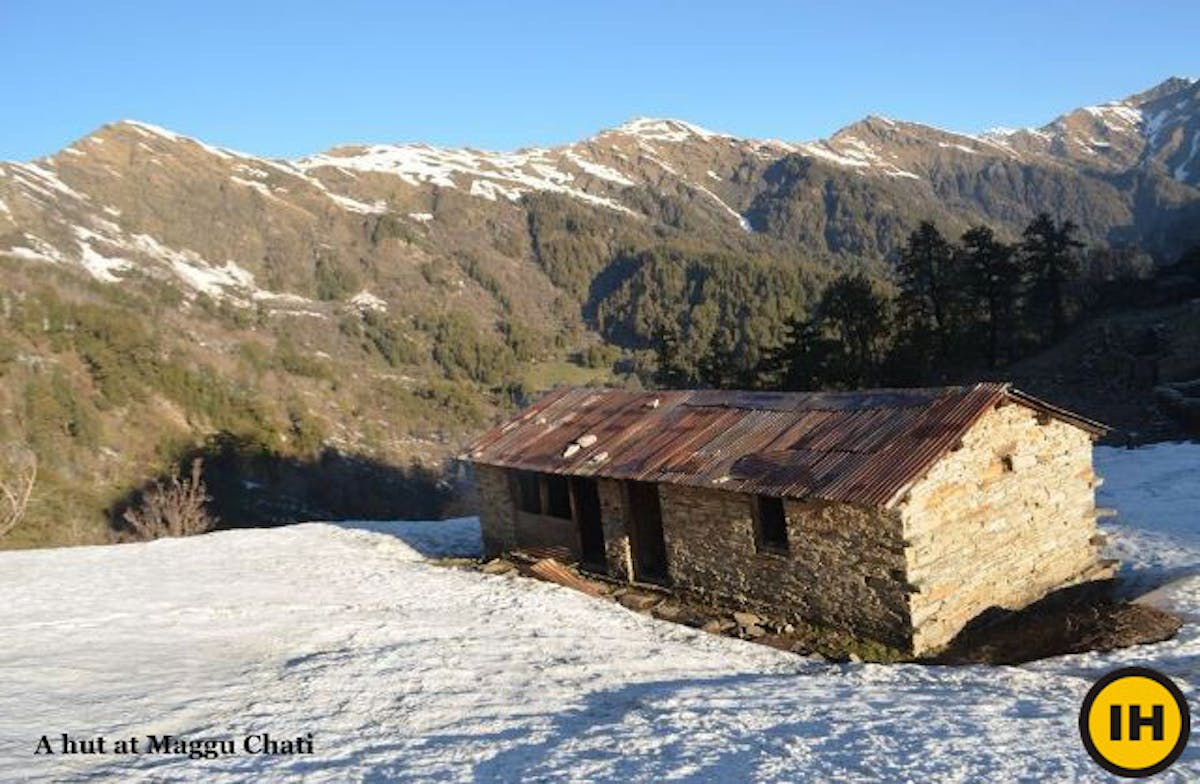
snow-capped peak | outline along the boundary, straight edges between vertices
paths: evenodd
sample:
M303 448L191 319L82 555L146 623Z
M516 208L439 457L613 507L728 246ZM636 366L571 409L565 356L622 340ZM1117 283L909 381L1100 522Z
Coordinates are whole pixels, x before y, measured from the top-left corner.
M1106 125L1121 124L1134 127L1140 126L1144 120L1141 110L1124 101L1117 101L1103 104L1083 107L1083 111L1097 118Z
M258 160L257 156L214 146L195 138L180 134L158 125L130 119L125 119L112 124L117 128L127 128L144 137L150 138L155 137L172 142L183 143L194 145L220 158L241 158Z
M145 134L160 136L173 141L177 141L188 138L160 126L153 124L131 119L124 119L113 124L117 126L127 126Z
M648 140L678 143L687 141L692 138L707 140L715 138L728 138L728 135L712 131L682 120L663 118L635 118L605 133L619 133L624 135L635 136Z

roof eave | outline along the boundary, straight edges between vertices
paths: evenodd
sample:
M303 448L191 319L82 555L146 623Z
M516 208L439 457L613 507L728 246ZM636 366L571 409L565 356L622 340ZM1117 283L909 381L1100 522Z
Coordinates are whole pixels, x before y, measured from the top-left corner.
M1030 394L1010 386L1007 390L1008 396L1015 401L1071 425L1075 426L1088 432L1098 438L1104 436L1113 429L1109 426L1047 402Z

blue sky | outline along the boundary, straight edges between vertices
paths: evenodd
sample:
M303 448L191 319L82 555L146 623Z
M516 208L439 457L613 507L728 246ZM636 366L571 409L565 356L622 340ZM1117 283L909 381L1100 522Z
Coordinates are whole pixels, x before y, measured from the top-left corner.
M821 137L870 112L963 130L1044 123L1064 109L1123 96L1173 75L1200 76L1200 2L1185 2L832 2L581 2L359 2L229 2L0 0L0 73L5 74L0 116L0 159L23 159L52 152L106 122L128 117L151 122L218 144L264 155L297 155L348 142L419 141L497 149L568 142L636 116L673 116L735 134L799 140Z

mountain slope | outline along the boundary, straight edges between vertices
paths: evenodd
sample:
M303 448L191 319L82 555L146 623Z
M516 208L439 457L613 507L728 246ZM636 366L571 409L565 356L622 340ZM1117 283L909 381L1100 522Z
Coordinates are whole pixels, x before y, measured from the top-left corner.
M141 480L199 449L225 461L235 441L240 480L288 496L268 510L230 509L237 522L309 515L415 514L352 489L315 495L304 488L308 472L329 476L326 459L362 458L362 476L373 481L381 467L441 459L469 433L536 390L561 380L621 381L642 366L647 339L667 322L686 323L693 349L732 330L734 350L752 362L763 347L780 343L787 320L803 316L826 280L845 268L885 269L917 222L934 218L950 236L980 221L1013 238L1042 209L1076 221L1090 244L1134 245L1167 262L1200 238L1200 84L1176 78L1122 101L1073 111L1039 129L967 135L871 116L819 142L741 139L676 120L638 119L564 147L498 153L407 144L349 145L288 161L221 149L146 123L126 121L104 126L49 158L0 164L0 264L7 286L0 294L0 440L31 444L45 461L34 518L17 543L45 541L46 527L87 510L93 531L63 538L104 537Z
M1200 182L1200 82L1175 78L1129 99L1071 111L1039 129L968 135L871 116L819 142L803 144L739 139L673 120L637 120L567 147L499 153L408 145L347 146L292 161L270 160L211 147L144 123L125 122L106 127L46 160L0 165L0 250L19 258L78 261L100 280L110 280L130 264L170 265L186 286L208 291L230 290L269 301L272 284L300 294L305 282L280 259L312 259L323 245L346 257L372 255L381 222L400 234L428 239L439 252L510 242L503 255L520 258L525 248L521 200L532 192L556 195L628 225L632 234L678 225L710 242L738 247L734 229L756 229L811 257L847 255L885 258L917 219L939 217L954 229L984 220L1014 232L1039 210L1048 209L1079 223L1088 241L1141 245L1167 259L1178 253L1184 240L1167 238L1194 218ZM472 211L474 220L453 214L455 206ZM201 258L180 257L188 249Z

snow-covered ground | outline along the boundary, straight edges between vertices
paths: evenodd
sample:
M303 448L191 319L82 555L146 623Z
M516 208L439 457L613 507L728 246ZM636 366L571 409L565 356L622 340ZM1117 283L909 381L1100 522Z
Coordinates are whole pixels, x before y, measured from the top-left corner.
M425 557L478 551L476 521L345 525L310 524L122 546L0 553L0 781L467 781L1047 781L1110 780L1086 755L1076 735L1076 709L1093 679L1120 664L1149 664L1173 676L1194 704L1200 679L1200 578L1200 445L1174 444L1132 450L1100 449L1101 503L1122 512L1106 529L1132 574L1147 581L1172 580L1152 596L1190 621L1175 641L1116 653L1071 656L1018 667L923 667L825 663L656 621L555 585L434 566ZM204 761L169 755L33 756L39 737L67 733L87 739L171 734L189 738L236 738L265 731L280 739L313 733L314 754L301 756L228 756ZM1193 747L1158 781L1200 780L1200 754Z

